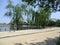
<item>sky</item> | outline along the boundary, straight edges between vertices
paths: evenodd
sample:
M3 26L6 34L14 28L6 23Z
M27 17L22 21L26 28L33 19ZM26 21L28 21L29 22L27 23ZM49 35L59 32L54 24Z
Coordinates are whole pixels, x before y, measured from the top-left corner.
M8 4L8 0L0 0L0 23L9 23L11 19L12 18L8 17L4 16L7 11L6 6ZM55 13L51 13L51 18L54 19L60 19L60 12L53 12ZM22 3L21 0L13 0L14 2L14 4L21 3Z

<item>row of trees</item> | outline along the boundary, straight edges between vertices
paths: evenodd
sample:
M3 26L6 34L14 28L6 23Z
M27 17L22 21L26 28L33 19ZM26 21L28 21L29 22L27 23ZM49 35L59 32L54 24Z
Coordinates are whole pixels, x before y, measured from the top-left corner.
M49 0L47 1L47 0L22 0L23 2L28 2L28 3L25 3L20 5L20 4L13 5L12 1L11 0L8 0L8 5L6 6L6 9L8 9L8 11L5 14L6 16L11 16L12 18L11 22L10 22L10 24L16 25L18 31L19 28L18 27L19 27L19 25L24 24L24 18L23 17L25 15L27 17L27 20L26 20L27 22L26 23L28 23L29 25L33 25L33 26L42 26L42 27L45 27L45 26L51 26L56 24L56 25L59 25L60 26L59 23L60 23L60 20L56 21L55 23L54 21L50 20L50 15L51 15L52 10L55 10L56 11L57 10L57 5L54 4L55 3L55 1L51 1ZM36 6L38 6L38 10L37 11L33 10L33 8L35 8ZM26 9L28 8L28 6L32 6L33 8ZM58 1L56 1L56 4L57 4ZM47 4L45 2L47 2ZM50 3L52 4L50 5ZM35 6L34 4L36 4ZM56 6L55 8L54 6ZM36 2L36 1L38 1ZM42 3L40 4L40 3ZM51 7L51 6L53 6ZM38 2L38 3L37 3ZM53 3L54 2L54 3ZM36 3L37 3L37 4ZM59 3L58 3L59 4ZM54 8L53 7L54 7Z

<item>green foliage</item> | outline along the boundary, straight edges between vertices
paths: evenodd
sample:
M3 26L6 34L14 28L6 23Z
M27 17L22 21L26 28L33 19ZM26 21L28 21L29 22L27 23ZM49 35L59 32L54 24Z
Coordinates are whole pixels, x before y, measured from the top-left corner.
M60 28L60 20L57 20L56 22L56 26L59 26Z
M28 10L26 10L27 22L28 24L33 25L34 25L34 17L35 11L31 8Z
M47 25L48 25L49 18L51 13L50 10L51 9L45 10L46 7L43 7L42 9L41 7L39 11L34 11L33 9L29 9L27 13L28 13L27 17L28 15L28 21L27 22L31 25L39 26L43 26L43 27ZM29 19L29 17L30 17L30 18Z
M12 2L13 1L9 0L9 3L6 7L8 10L5 15L7 16L11 16L12 18L11 22L10 23L15 25L16 23L17 29L18 31L18 25L23 23L23 19L22 14L25 10L26 8L25 4L20 5L18 4L14 6L13 4L12 6Z
M41 26L46 26L48 23L50 16L50 10L46 10L48 11L44 10L45 8L44 6L43 10L41 7L40 10L37 14L36 12L36 17L35 15L36 19L36 22L39 22L37 24Z
M42 0L38 0L40 1L36 0L28 0L30 1L26 0L21 0L27 2L28 2L28 6L30 4L34 6L36 5L33 5L37 2L36 1L38 2L36 3L41 2L41 4L39 4L37 5L41 7L40 8L39 11L35 12L35 11L31 9L29 10L30 12L28 13L32 14L32 17L29 19L31 19L30 23L34 23L34 25L39 26L44 26L48 25L49 18L51 14L51 10L49 5L47 4L43 4L42 5ZM43 3L46 1L47 0L43 0ZM43 7L42 8L42 6L43 6Z
M52 20L49 20L48 26L56 26L56 22Z
M29 3L27 4L32 4L34 0L21 0L27 2Z
M8 0L8 6L7 4L6 9L8 9L8 10L5 14L5 16L12 16L13 12L12 14L12 11L14 7L12 4L12 1L10 0Z
M52 21L54 20L49 20L48 26L56 26L60 27L60 20Z
M59 6L57 5L60 5L60 0L21 0L27 2L29 4L33 5L35 8L37 5L40 6L41 7L48 6L48 8L51 8L53 12L54 11L60 11L60 9L58 9ZM36 5L34 5L35 3ZM38 4L36 4L36 3L37 3Z
M13 4L11 0L8 0L8 5L5 7L8 9L14 8L15 7L11 4Z
M43 1L44 4L43 5L41 1L38 1L41 2L41 5L40 4L38 5L39 7L38 9L39 9L38 11L34 11L31 7L30 9L26 9L28 5L22 4L20 5L18 4L14 6L14 5L13 6L11 0L9 0L9 4L6 7L8 9L7 13L5 15L7 16L11 16L12 17L11 24L16 24L17 25L17 29L18 29L18 26L19 24L23 24L24 23L24 21L22 16L23 16L23 13L25 13L27 17L27 22L29 25L42 26L42 27L45 27L45 26L49 25L49 26L53 24L54 25L55 23L53 21L49 21L50 15L51 15L51 8L50 7L49 4L46 4L44 3L45 2L45 0ZM38 0L22 0L28 2L29 4L32 3L33 4L34 2ZM50 0L47 2L52 3L52 1ZM54 24L53 23L54 23Z

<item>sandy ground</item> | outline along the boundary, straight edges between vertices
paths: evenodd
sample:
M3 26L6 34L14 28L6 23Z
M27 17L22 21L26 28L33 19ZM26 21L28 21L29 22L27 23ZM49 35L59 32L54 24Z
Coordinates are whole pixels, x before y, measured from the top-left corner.
M8 31L4 32L0 32L0 45L15 45L17 43L21 43L25 45L29 44L28 43L41 42L42 42L50 38L51 39L55 39L53 38L59 37L60 33L58 32L60 32L60 28L58 27L53 27L55 28L51 28L39 29L31 29L27 30L15 31L16 32L12 31L10 32Z

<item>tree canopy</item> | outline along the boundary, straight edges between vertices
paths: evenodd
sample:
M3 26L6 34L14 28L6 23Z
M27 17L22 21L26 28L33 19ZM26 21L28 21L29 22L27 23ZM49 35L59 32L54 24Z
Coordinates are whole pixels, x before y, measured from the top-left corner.
M26 2L30 5L34 6L34 7L38 6L42 7L46 6L47 8L45 9L50 8L51 8L52 11L60 11L60 0L21 0L25 2Z

